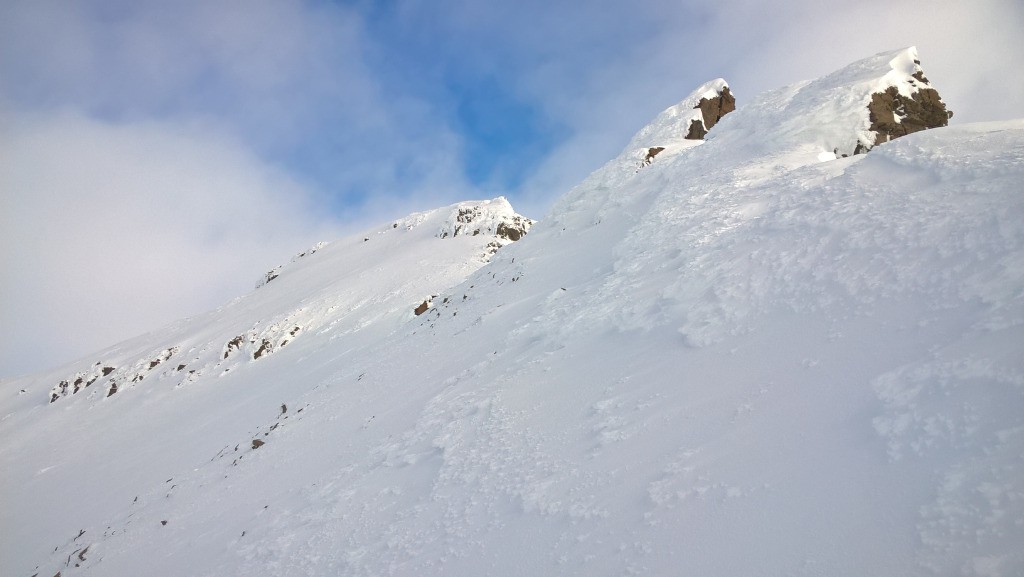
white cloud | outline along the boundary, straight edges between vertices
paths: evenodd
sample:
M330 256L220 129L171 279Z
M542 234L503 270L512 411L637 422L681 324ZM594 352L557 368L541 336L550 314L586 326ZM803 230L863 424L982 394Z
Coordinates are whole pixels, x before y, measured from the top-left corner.
M318 215L313 195L285 174L271 168L233 140L199 126L136 123L120 126L98 122L70 112L55 117L5 122L0 154L0 229L2 236L3 297L0 306L0 366L5 374L43 368L48 363L75 356L159 326L186 314L213 308L251 289L262 271L289 259L291 255L316 241L335 238L340 231Z

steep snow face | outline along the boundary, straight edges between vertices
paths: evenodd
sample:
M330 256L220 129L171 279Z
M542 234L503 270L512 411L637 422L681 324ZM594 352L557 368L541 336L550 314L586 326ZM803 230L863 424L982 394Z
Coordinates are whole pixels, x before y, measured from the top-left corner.
M570 192L522 239L482 263L491 228L460 221L464 205L423 213L297 259L267 285L218 311L98 354L80 367L0 386L0 476L5 532L0 542L0 573L7 575L428 575L1018 575L1024 572L1024 463L1024 263L1024 120L917 132L858 156L835 159L830 138L857 133L852 111L883 82L894 57L878 56L822 79L769 93L722 119L702 144L663 153L639 171L633 145ZM143 380L109 397L93 394L107 366L144 369L159 359ZM256 360L266 327L293 328L291 313L310 315L295 340ZM76 371L97 379L88 391L48 404L52 386ZM193 355L202 357L200 379L189 383L174 368ZM640 134L646 137L672 121L667 115ZM428 297L431 305L417 317L411 308Z

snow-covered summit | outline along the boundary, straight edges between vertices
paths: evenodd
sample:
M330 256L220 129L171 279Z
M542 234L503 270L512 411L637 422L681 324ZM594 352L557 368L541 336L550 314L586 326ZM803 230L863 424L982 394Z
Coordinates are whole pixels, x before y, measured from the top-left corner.
M768 92L741 106L727 119L721 118L735 106L728 85L722 78L705 83L680 103L667 109L635 135L622 154L633 164L639 159L647 165L658 155L662 161L701 142L685 139L693 133L691 127L704 126L700 138L723 141L716 154L739 158L751 158L763 153L786 157L789 167L866 152L878 144L924 129L946 126L952 114L925 76L915 46L881 53L856 62L816 80L802 82ZM711 117L715 122L708 123L708 109L722 112ZM725 121L713 131L708 131L720 120Z
M516 213L505 197L498 197L491 200L463 202L437 211L448 214L435 235L440 238L447 238L462 235L482 235L494 237L502 245L518 240L528 232L534 221Z
M721 127L709 135L709 139L722 139L724 146L744 147L746 155L799 153L800 163L834 159L867 151L874 146L910 132L947 125L951 114L923 73L915 47L883 53L858 61L819 79L798 83L766 93L740 109Z

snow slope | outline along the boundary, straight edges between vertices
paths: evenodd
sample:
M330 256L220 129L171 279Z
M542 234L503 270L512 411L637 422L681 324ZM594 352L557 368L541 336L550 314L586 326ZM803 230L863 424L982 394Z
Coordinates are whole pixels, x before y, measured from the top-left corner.
M411 217L355 238L327 245L279 270L279 277L224 308L112 348L55 373L4 383L0 390L0 491L3 495L0 573L7 575L541 575L1018 575L1024 572L1024 291L1024 121L969 125L914 133L854 157L834 159L838 142L855 142L863 125L865 89L887 84L895 67L917 55L911 49L872 57L823 78L765 94L720 120L702 144L669 148L638 170L637 141L565 196L522 240L483 260L497 227L452 237L461 207ZM118 367L89 387L50 403L53 385L94 368ZM638 135L672 134L676 115L663 115ZM102 380L119 374L127 384L109 397ZM432 305L418 317L411 310L425 299ZM265 338L274 352L254 359Z

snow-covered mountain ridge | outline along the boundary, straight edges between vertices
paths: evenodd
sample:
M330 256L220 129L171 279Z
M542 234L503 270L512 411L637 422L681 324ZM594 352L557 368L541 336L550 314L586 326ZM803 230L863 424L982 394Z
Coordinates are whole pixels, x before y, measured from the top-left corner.
M383 322L386 317L404 318L424 298L428 300L487 262L498 248L522 238L534 222L516 213L505 198L463 202L444 208L413 214L369 233L333 243L322 243L296 256L292 262L269 271L257 286L260 290L205 316L179 323L155 350L149 337L141 339L142 348L125 343L96 355L101 360L62 379L50 390L50 403L83 391L91 399L108 397L153 377L179 386L195 382L207 374L224 374L236 368L239 362L255 361L278 351L310 331L344 334ZM446 239L465 236L478 237L445 245L424 239Z
M117 346L55 373L5 383L0 390L0 480L5 498L0 574L25 575L536 575L1018 575L1024 570L1024 462L1024 214L1024 120L916 132L844 159L841 152L875 137L868 107L874 96L918 73L915 50L873 56L818 80L770 91L720 118L703 140L684 142L707 85L640 132L621 154L565 195L526 237L483 260L501 225L516 221L498 200L416 214L294 260L265 286L221 309ZM56 379L98 371L88 391L49 403ZM122 369L129 385L109 398L99 386ZM127 378L160 359L140 383ZM266 338L275 352L255 358ZM647 148L664 149L642 166Z

